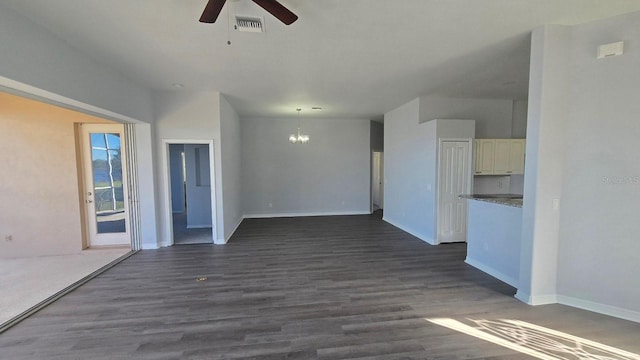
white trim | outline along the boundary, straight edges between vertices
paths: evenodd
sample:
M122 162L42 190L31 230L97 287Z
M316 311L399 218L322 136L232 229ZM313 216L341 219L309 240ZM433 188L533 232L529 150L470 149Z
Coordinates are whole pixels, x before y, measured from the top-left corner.
M233 229L229 234L230 235L225 236L224 240L224 244L226 244L234 234L245 218L243 215L242 217L240 217ZM218 244L218 242L215 243Z
M165 235L160 245L162 247L174 245L173 232L173 213L171 205L171 182L169 164L169 144L200 144L209 146L210 162L211 203L212 221L212 225L207 227L212 227L212 243L216 243L216 237L218 226L216 219L217 210L216 195L215 167L214 146L214 139L162 139L162 167L164 183L164 187L162 190L165 206L163 210L164 224Z
M403 231L408 233L413 236L431 245L439 245L433 241L435 240L429 237L414 231L406 227L401 225L396 222L385 217L384 216L382 220L398 228Z
M557 301L561 304L585 310L619 318L640 323L640 312L609 305L572 297L563 295L557 295Z
M124 124L120 123L112 124L100 124L80 123L81 147L80 155L82 162L81 168L82 170L84 188L81 200L84 205L83 209L88 231L87 246L129 245L133 249L134 247L133 239L131 233L132 220L130 212L131 206L131 199L129 195L129 168L128 159L129 146ZM91 204L95 201L95 188L93 174L91 135L93 133L118 133L120 141L120 155L122 177L123 195L123 200L124 204L123 211L125 223L125 231L112 233L100 233L97 228L96 217L98 216L95 206ZM114 197L115 202L115 193L112 193Z
M104 109L66 97L32 86L1 76L0 77L0 90L24 97L83 113L123 123L145 123L127 116Z
M169 246L164 244L159 244L156 242L152 242L150 243L142 243L141 245L141 249L145 250L149 250L158 249L161 247Z
M558 303L556 294L552 294L533 296L518 289L514 297L519 300L529 305L537 306L538 305L554 304Z
M198 225L187 225L187 229L196 229L207 228L211 228L213 227L209 224L202 224Z
M342 212L318 212L296 213L282 213L260 214L245 214L244 217L249 219L254 218L268 218L291 217L301 217L324 216L340 216L363 215L368 215L372 214L368 211L346 211Z
M468 255L465 260L465 263L494 277L516 288L520 285L518 280L499 271L475 259L471 258Z

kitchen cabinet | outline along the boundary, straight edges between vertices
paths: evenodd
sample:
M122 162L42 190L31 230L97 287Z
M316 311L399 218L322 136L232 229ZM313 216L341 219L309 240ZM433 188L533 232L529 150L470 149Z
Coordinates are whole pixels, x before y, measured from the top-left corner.
M512 171L512 174L524 174L526 141L523 139L511 139L511 143L509 161L510 161L509 170Z
M476 156L475 170L475 174L480 175L485 174L489 174L493 172L494 164L494 157L495 139L479 139L475 140Z
M474 143L475 157L475 175L501 175L524 174L525 145L525 139L476 139Z

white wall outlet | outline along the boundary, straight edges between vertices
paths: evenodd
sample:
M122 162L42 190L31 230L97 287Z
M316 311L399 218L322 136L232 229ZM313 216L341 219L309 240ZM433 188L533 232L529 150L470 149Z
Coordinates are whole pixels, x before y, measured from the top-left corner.
M269 208L272 208L273 206L272 202L269 202L268 205Z
M559 199L552 199L552 206L553 210L558 210L559 208Z
M486 242L484 242L483 247L485 251L488 251L489 249L489 244Z

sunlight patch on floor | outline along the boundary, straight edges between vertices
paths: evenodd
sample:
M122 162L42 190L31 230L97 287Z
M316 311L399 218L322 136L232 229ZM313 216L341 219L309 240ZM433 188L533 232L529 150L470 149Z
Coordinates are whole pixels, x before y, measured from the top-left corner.
M468 324L449 318L432 318L427 320L433 323L519 352L540 359L548 360L567 359L585 359L640 360L640 355L632 353L593 341L522 321L501 319L497 320L479 320L467 319Z
M88 249L74 254L30 257L24 258L0 259L0 303L0 325L34 306L47 298L127 253L131 251L129 247L106 247L98 249Z

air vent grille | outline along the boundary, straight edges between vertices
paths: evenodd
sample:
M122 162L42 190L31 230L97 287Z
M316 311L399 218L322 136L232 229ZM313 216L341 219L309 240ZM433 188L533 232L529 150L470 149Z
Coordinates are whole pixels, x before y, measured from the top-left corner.
M244 32L264 32L263 20L261 18L249 17L242 17L236 16L236 24L237 30Z

